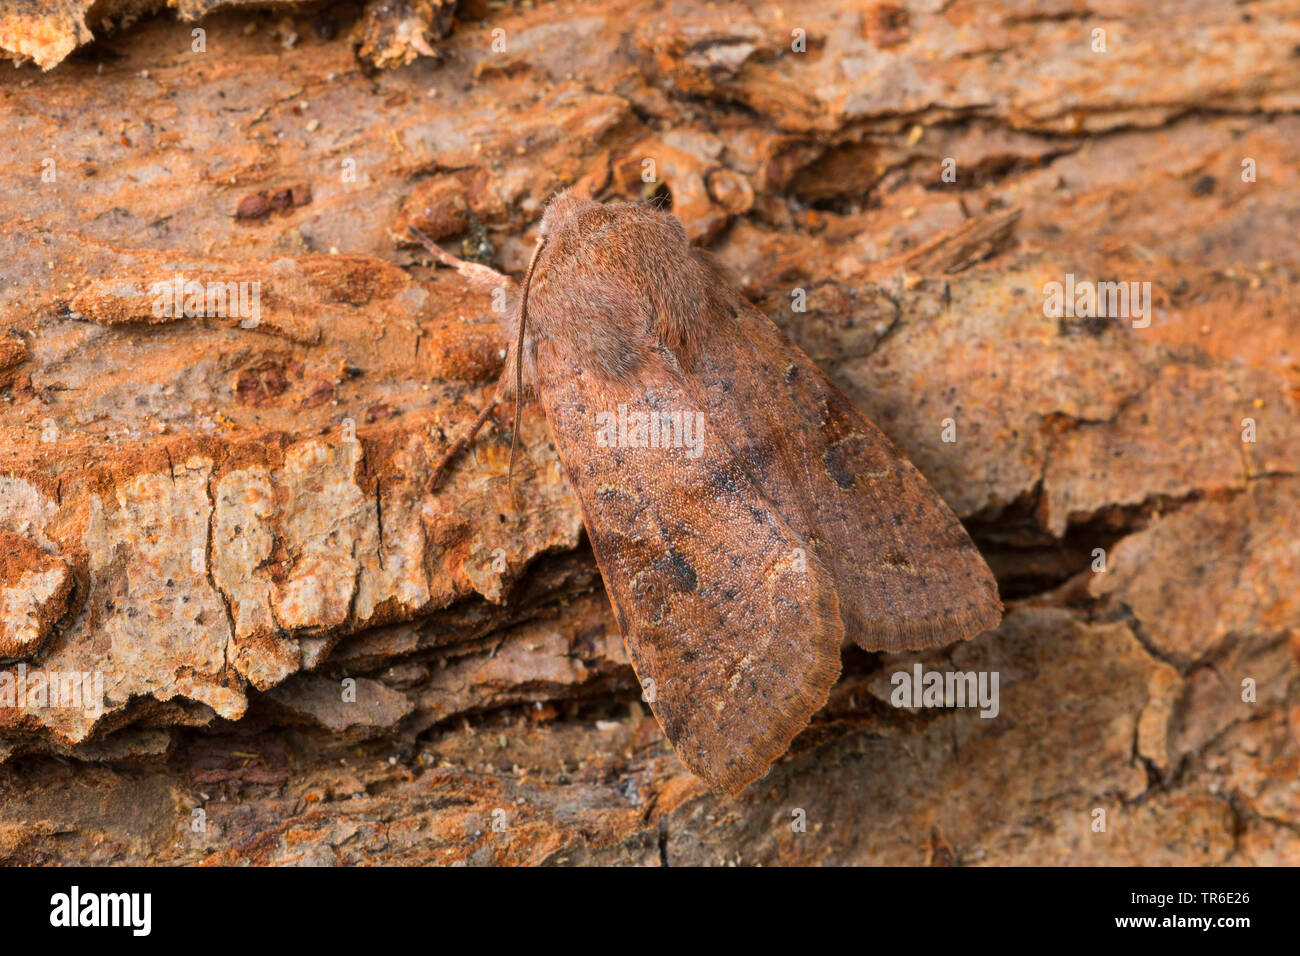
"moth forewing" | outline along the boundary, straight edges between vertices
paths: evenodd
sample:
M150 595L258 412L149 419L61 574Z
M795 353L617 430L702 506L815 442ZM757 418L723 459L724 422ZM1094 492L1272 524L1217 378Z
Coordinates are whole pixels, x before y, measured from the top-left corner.
M942 645L971 637L998 624L1002 611L994 577L958 519L917 470L800 349L735 292L728 307L700 328L700 346L685 384L795 532L810 540L835 577L842 614L850 637L865 649L894 651Z
M713 786L733 794L763 773L823 705L838 674L843 631L832 579L818 559L800 560L809 551L753 483L725 443L707 433L697 445L673 444L687 429L675 427L689 398L679 381L654 381L638 396L620 394L621 413L608 409L608 388L580 368L554 366L545 343L539 349L539 390L559 453L580 502L586 527L638 679L653 692L646 699L686 767ZM640 416L641 430L627 425L630 416ZM669 423L656 433L650 422Z

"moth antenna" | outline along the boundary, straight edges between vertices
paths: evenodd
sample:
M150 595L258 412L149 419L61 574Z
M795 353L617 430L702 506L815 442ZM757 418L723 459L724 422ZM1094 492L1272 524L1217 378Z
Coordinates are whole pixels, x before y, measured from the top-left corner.
M522 357L527 317L528 298L535 267L547 239L544 235L540 240L531 258L524 280L521 294L519 327L515 344L515 387L514 420L508 471L508 484L512 484L522 412Z

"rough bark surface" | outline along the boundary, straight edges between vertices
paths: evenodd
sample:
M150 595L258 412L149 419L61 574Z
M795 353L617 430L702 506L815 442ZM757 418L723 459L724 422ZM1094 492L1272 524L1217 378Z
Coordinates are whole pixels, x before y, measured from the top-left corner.
M0 47L27 64L0 74L0 682L39 672L100 674L103 709L0 705L0 861L24 863L1300 863L1300 232L1300 3L815 2L805 4L459 3L285 6L208 12L215 4L132 4L133 16L84 20L88 4L0 3ZM845 653L845 673L826 708L765 778L734 800L713 795L682 768L643 705L542 416L526 407L514 488L504 482L510 424L490 425L436 494L426 476L485 401L506 345L493 302L403 238L414 224L455 251L519 275L546 198L570 185L604 198L669 197L688 231L905 452L965 521L996 572L1009 613L996 632L922 657ZM1001 674L1000 713L892 707L890 676L915 665ZM1066 278L1151 282L1151 322L1045 316L1044 286ZM176 278L260 284L260 318L158 316L150 287ZM202 16L206 51L193 51L191 19Z

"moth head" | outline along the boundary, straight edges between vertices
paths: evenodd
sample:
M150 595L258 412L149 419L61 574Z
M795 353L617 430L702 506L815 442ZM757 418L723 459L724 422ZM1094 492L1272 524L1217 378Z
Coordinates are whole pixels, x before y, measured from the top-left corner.
M601 204L597 203L585 196L570 189L557 194L547 203L539 228L539 236L544 239L553 236L588 210L601 208Z

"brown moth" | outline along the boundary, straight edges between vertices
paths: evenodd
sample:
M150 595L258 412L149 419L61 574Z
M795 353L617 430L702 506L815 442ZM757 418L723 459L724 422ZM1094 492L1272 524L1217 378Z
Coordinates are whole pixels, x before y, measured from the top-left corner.
M840 650L846 637L872 652L927 648L965 639L998 624L1002 610L994 577L957 518L917 471L804 353L736 291L688 238L676 217L643 204L601 204L566 192L549 203L513 319L513 340L497 399L515 399L515 436L524 389L540 397L560 459L580 502L586 528L643 695L685 766L715 788L734 794L764 773L823 705L840 671ZM418 237L477 284L501 284L492 270L459 262ZM490 414L491 403L434 473L434 484Z

